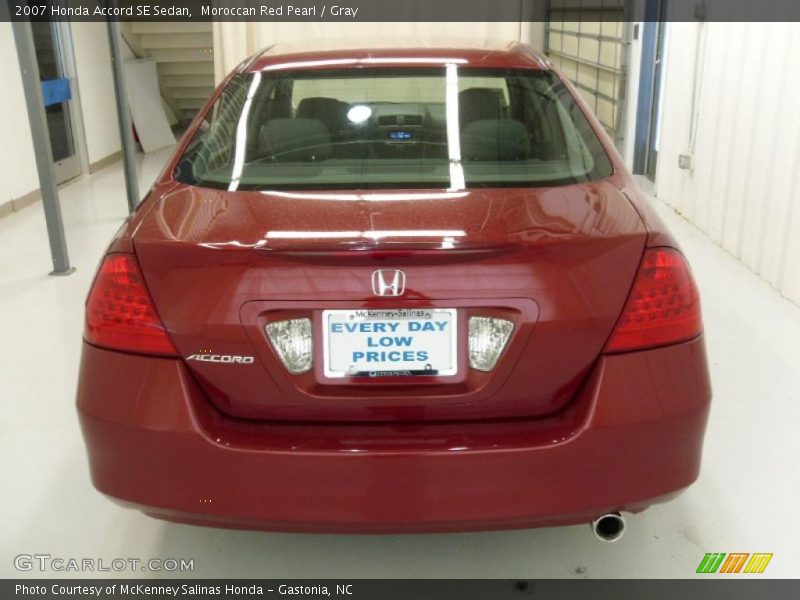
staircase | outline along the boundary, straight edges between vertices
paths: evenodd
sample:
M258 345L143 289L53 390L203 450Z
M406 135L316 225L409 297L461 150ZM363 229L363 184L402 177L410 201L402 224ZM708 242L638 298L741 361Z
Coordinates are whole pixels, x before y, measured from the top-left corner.
M181 122L186 122L192 119L214 90L214 77L212 24L203 22L128 22L122 24L122 34L135 54L140 57L151 57L156 60L159 80L162 96Z

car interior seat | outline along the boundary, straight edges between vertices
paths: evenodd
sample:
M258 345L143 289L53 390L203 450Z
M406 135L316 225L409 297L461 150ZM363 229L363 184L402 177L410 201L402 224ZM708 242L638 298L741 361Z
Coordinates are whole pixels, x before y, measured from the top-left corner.
M495 119L501 119L506 117L503 100L502 93L499 89L489 88L482 88L472 87L459 92L458 97L460 126L462 129L470 123L480 120Z
M496 162L519 161L528 159L530 155L530 140L525 126L519 121L512 119L483 119L469 123L461 133L461 152L463 161L477 161Z
M260 129L258 139L261 156L269 157L282 162L309 162L321 160L330 157L332 149L331 137L328 129L324 123L318 119L300 118L278 118L267 121Z

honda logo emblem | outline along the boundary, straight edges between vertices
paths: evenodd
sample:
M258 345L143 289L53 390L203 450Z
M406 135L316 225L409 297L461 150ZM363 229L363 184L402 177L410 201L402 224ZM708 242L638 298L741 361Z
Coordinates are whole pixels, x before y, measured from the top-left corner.
M375 270L372 275L372 290L375 295L380 296L391 296L393 297L400 296L404 293L406 280L406 276L404 272L399 270Z

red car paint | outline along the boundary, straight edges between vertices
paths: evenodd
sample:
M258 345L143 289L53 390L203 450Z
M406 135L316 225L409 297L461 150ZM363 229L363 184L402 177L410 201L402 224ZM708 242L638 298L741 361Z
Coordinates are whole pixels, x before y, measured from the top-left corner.
M213 97L198 117L149 194L112 243L108 252L133 256L177 356L143 355L85 343L77 401L95 486L113 498L164 519L218 526L311 531L430 531L517 527L584 522L612 510L638 511L685 488L697 477L711 393L699 320L676 344L604 354L647 252L670 252L678 247L635 186L595 118L589 118L613 164L614 173L601 181L541 188L467 189L454 194L435 190L381 190L381 201L371 191L274 193L207 189L177 182L171 174ZM314 324L315 358L320 356L322 309L456 307L462 333L468 316L501 316L515 322L514 332L495 371L465 369L450 377L383 378L378 382L326 379L317 360L312 372L293 376L281 365L263 331L270 321L309 316ZM289 54L271 50L239 66L244 71L383 62L409 67L422 57L477 67L551 69L549 65L518 44L501 50L429 49L336 50ZM457 246L445 249L416 239L364 247L355 240L261 243L265 231L279 229L371 231L421 228L465 231ZM403 268L408 288L401 298L374 297L370 281L375 268ZM256 357L248 365L185 360L202 353ZM466 364L466 335L459 338L459 364Z

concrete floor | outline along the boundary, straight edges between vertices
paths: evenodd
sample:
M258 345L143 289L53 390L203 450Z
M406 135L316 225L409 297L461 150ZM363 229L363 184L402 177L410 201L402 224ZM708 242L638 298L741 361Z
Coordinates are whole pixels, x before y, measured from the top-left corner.
M46 276L51 266L41 205L35 205L0 221L0 328L4 342L0 350L0 578L22 575L13 568L13 557L21 553L45 553L65 558L97 558L108 562L117 557L194 558L194 577L691 577L705 552L774 552L765 576L797 576L800 555L797 515L800 497L800 310L659 202L655 202L688 254L701 288L715 396L701 479L680 498L630 518L627 536L615 545L596 542L587 526L490 533L370 536L276 534L219 530L163 523L117 506L92 489L73 404L82 331L83 303L100 255L127 212L120 164L67 184L61 195L71 257L77 273L64 278ZM140 160L141 189L147 189L169 153L161 152Z

